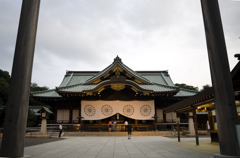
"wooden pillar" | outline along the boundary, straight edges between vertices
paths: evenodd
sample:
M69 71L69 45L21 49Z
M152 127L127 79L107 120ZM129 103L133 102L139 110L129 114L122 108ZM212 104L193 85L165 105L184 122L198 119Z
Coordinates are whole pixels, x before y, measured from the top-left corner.
M180 142L180 132L179 123L177 123L177 127L178 135L178 142Z
M54 122L52 123L56 123L57 121L57 110L55 106L53 113L54 117Z
M31 81L33 60L34 54L36 35L37 29L38 17L40 4L40 0L23 0L19 24L16 44L13 64L10 84L9 91L8 100L6 106L6 112L2 142L1 146L0 157L24 157L24 145L26 129L27 120L28 112L28 107Z
M154 130L156 131L157 130L156 127L156 118L154 118L153 122Z
M210 131L213 131L214 130L213 125L212 112L210 111L208 111L208 118L210 129Z
M80 125L81 129L81 132L83 132L84 123L82 119L81 121L81 127Z
M137 120L135 120L135 129L137 132Z
M69 115L69 123L74 123L72 121L73 113L73 109L70 109L69 112L70 112Z
M163 122L166 123L166 114L167 113L163 112ZM164 101L164 107L168 106L167 105L166 102L166 98Z
M176 112L176 118L177 116L176 120L177 124L178 138L178 142L180 142L180 126L179 128L180 118L179 113Z
M99 131L101 131L101 120L99 120Z
M197 108L193 107L193 113L194 121L195 133L196 141L196 145L199 145L199 141L198 132L198 127L197 120L196 109Z
M166 114L167 113L163 112L163 122L166 123Z
M81 109L79 109L79 122L77 123L81 124L81 117L80 119L81 115Z
M236 108L233 89L232 82L229 65L223 30L220 13L218 2L217 0L201 0L202 10L206 37L208 52L211 74L212 82L214 93L214 98L216 114L218 128L218 132L220 151L220 155L233 156L238 156L238 150L236 146L237 140L237 135L235 127L238 123L237 113ZM213 156L218 156L217 154Z

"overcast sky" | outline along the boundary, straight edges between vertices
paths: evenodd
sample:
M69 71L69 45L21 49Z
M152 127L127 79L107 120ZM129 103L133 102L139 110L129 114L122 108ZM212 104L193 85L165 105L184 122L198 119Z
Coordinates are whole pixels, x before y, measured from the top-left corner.
M118 55L127 66L134 70L168 70L169 73L174 83L185 83L189 85L197 86L201 89L203 85L211 84L210 72L200 0L41 0L36 43L34 60L32 78L32 82L36 82L39 86L45 86L52 88L59 86L67 70L78 71L100 71L112 63L114 58ZM22 0L0 0L0 69L11 72L19 20ZM221 14L227 48L230 67L231 70L238 61L234 56L234 54L240 53L240 1L223 0L219 0Z

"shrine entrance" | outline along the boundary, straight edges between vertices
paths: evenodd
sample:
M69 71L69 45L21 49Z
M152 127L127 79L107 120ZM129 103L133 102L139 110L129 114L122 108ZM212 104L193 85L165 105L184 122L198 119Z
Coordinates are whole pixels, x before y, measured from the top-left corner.
M125 131L126 127L125 126L125 121L132 125L134 131L146 131L153 130L154 126L153 125L153 120L136 120L117 113L117 114L114 115L110 117L100 120L87 120L83 122L83 131L109 131L109 124L108 126L109 121L112 121L112 123L116 122L117 124L117 126L115 128L112 124L111 131L111 132L116 131L118 132Z

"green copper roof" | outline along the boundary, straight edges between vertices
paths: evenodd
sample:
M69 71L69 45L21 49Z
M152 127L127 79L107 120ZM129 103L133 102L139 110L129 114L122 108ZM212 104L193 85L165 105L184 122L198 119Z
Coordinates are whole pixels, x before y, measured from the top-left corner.
M178 87L174 87L162 85L152 84L154 85L140 84L136 83L138 86L144 89L148 90L152 90L154 92L166 92L175 91L179 88ZM79 92L83 92L85 90L89 90L94 88L98 86L100 84L91 85L87 85L79 84L77 85L65 87L61 87L60 86L59 91L64 92L74 92L78 93Z
M36 92L32 92L32 94L31 92L32 96L43 97L62 97L54 90L56 89L51 89L53 90L42 91Z
M41 113L42 111L46 111L48 113L52 114L53 112L49 110L49 108L42 106L42 108L37 111L37 113Z
M86 90L90 90L94 88L104 82L99 82L98 84L93 84L89 85L89 83L91 83L95 81L105 75L113 68L117 65L121 67L123 69L129 74L133 76L137 79L143 82L145 84L140 84L134 81L130 81L135 83L135 84L143 89L151 91L156 93L167 92L180 91L173 97L186 97L195 95L198 92L184 89L180 89L176 86L174 84L171 79L171 78L168 73L168 71L134 71L124 64L123 63L119 57L117 57L113 60L115 61L103 70L101 71L67 71L62 82L56 91L55 89L45 91L37 92L32 93L32 96L37 97L61 98L62 96L57 93L62 92L67 92L80 93L85 91Z
M152 83L160 84L161 85L165 85L172 86L176 87L169 76L167 71L155 71L157 72L151 71L153 72L140 72L139 74L150 81Z
M149 83L150 81L147 79L143 77L139 74L128 67L124 64L122 62L120 58L118 57L116 58L115 58L113 63L108 66L108 67L101 71L97 74L91 78L86 81L86 84L92 82L98 78L102 77L103 76L113 68L114 68L114 66L118 65L128 72L129 73L136 77L137 78L145 82Z
M85 83L85 82L96 74L97 73L87 73L81 72L83 73L75 72L68 73L68 71L64 78L62 82L59 87L69 86L77 84L81 84Z
M180 91L173 97L187 97L195 95L199 92L197 91L185 89L180 88Z
M153 90L153 92L166 92L177 91L177 87L173 87L161 85L155 85L157 84L153 85L143 85L139 84L139 86L145 89Z
M85 85L80 84L72 86L64 87L59 88L59 91L68 92L83 92L83 90L88 90L93 88L97 86L95 85Z

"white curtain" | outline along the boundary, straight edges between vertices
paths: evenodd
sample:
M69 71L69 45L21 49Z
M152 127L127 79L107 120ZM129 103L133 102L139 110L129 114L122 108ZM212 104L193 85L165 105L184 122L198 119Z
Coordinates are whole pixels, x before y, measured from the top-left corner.
M90 101L82 100L81 103L81 116L84 118L81 120L98 120L102 119L107 118L118 113L125 116L133 119L142 120L153 120L152 116L153 117L155 113L154 100L146 101Z
M78 120L79 114L79 110L73 110L72 120Z
M57 120L60 121L64 120L65 121L69 121L69 110L57 110Z
M157 115L158 119L157 117L157 122L161 122L163 119L163 113L162 109L157 109Z
M172 113L166 113L166 119L167 119L171 120L176 119L176 113L174 112L170 112Z

